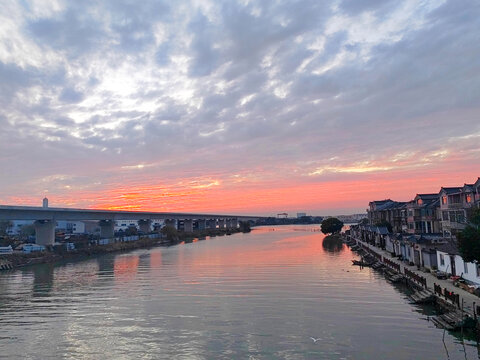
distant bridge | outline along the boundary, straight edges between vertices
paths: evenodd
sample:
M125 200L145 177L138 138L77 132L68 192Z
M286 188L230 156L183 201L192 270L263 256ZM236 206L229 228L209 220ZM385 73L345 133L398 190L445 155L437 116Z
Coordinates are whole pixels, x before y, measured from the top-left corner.
M122 220L134 220L138 221L140 230L149 233L152 219L162 219L167 224L175 225L175 220L184 221L184 231L193 232L193 222L197 221L199 230L210 228L223 228L236 228L238 225L238 221L255 221L262 217L234 215L182 213L157 212L133 211L102 210L63 208L16 206L0 205L0 220L30 220L34 221L36 233L36 244L48 245L53 244L55 240L55 231L56 221L63 220L71 221L96 220L99 222L100 230L100 236L106 238L110 238L114 236L114 229L115 221Z

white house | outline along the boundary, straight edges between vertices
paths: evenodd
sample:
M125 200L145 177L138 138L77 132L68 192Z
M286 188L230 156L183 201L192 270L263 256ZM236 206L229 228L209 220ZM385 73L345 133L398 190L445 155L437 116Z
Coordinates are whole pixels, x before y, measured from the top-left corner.
M82 234L86 232L85 227L85 223L81 221L57 221L56 230L63 231L66 233L71 234Z
M460 276L467 280L480 285L480 265L475 263L465 262L458 252L457 248L450 243L444 244L437 247L437 259L438 269L453 276Z

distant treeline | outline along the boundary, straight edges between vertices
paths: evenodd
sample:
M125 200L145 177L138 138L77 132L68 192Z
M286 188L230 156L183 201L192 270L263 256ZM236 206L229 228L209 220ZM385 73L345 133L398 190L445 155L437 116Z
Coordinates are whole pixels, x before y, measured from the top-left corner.
M316 216L303 216L298 218L282 218L270 217L257 220L256 225L278 225L299 224L319 224L323 221L323 217Z

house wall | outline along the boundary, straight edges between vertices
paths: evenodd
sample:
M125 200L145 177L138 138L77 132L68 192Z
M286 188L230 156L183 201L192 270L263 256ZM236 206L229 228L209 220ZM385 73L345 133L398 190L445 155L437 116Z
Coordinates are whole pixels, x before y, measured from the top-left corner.
M394 253L394 245L389 236L386 236L385 245L386 250L391 253Z
M451 273L451 270L450 257L447 253L440 251L437 250L437 262L438 270L443 271L441 272ZM442 255L443 257L443 263L442 260Z
M64 230L67 233L76 234L80 234L85 233L85 224L81 221L57 221L56 229L60 230Z
M464 279L468 280L477 284L480 284L480 278L477 274L477 265L473 263L466 263L464 262L462 257L461 257L457 255L455 257L455 262L457 275L461 275Z
M437 267L438 269L436 252L432 253L427 251L422 251L422 255L423 265L424 267L431 270L435 267L436 269Z

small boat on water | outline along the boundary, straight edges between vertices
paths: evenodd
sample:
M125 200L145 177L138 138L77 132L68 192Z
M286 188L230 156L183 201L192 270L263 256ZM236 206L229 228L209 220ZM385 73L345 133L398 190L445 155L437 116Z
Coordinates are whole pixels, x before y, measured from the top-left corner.
M389 269L388 269L384 272L387 280L393 283L398 283L404 280L404 276L393 271Z
M384 268L386 266L382 263L377 261L377 262L374 263L371 267L376 270L379 270Z
M373 262L369 261L364 260L366 259L362 259L360 260L352 260L352 265L355 265L363 267L369 267L373 265Z

